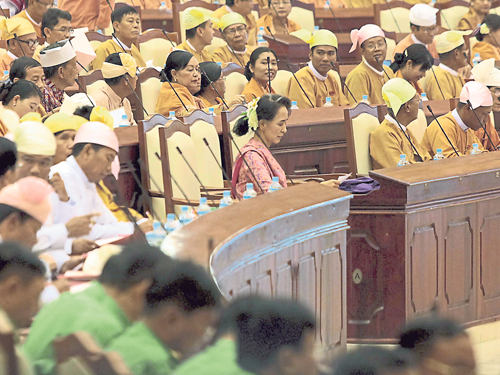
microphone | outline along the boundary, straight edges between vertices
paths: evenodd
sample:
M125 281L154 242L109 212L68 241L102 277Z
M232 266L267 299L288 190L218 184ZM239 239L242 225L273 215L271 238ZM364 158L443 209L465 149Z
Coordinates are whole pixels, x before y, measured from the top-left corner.
M228 105L227 104L215 86L213 82L203 69L200 66L200 70L203 75L207 78L211 86L214 90L218 96L221 100L224 106L228 109L229 109Z
M433 66L431 66L431 70L433 74L439 89L442 96L443 100L446 100L443 92L440 85L434 70Z
M477 120L481 126L487 136L489 141L493 147L494 151L498 151L498 149L493 143L491 138L486 129L486 127L483 123L479 118L475 110L472 106L469 99L468 101L467 99L467 103L473 112Z
M413 149L423 163L424 160L417 150L416 148L411 140L410 136L403 130L402 126L398 120L397 121L396 115L392 118L394 118L398 125L398 126L410 144Z
M392 9L389 4L388 0L385 0L386 5L388 6L388 10L389 10L393 19L395 23L399 33L401 33L401 30L397 21L393 13Z
M183 159L188 166L192 173L195 177L203 190L207 193L208 193L208 191L188 161L178 146L176 146L176 149ZM209 196L212 203L215 207L215 203L213 199Z
M79 66L87 73L88 73L88 70L78 61L76 61Z
M343 34L344 32L341 26L339 21L335 15L333 10L330 3L329 5L328 3L328 7L339 28L340 32Z
M268 81L269 91L270 95L272 92L271 85L271 81L270 64L270 58L268 55L267 59L268 75Z
M163 81L164 82L168 82L171 88L174 92L177 97L183 106L186 112L186 113L190 111L188 109L178 94L170 81L166 76L166 75L162 69L160 72L160 76Z
M379 65L380 65L382 70L385 74L389 81L391 78L387 75L389 74L385 71L383 63L384 62L380 63L380 62L378 58L379 57L375 57L375 59Z
M220 27L219 30L221 34L221 35L226 43L228 48L230 51L235 57L238 61L240 66L243 68L245 68L245 64L242 63L242 62L233 49L230 45L224 33Z
M78 80L78 78L76 78L75 81L77 84L80 90L85 94L89 101L92 107L96 107L95 106L93 103L93 102L87 93L83 88Z
M356 103L357 104L358 102L347 85L346 86L345 80L343 80L341 76L340 71L337 70L334 64L330 61L330 63L334 71L335 70L339 75L339 79L340 77L341 82L343 85L347 90L352 97Z
M108 5L111 10L112 13L114 10L112 6L111 5L109 0L106 0L106 1Z
M206 138L204 136L203 140L205 144L210 151L211 154L216 162L218 167L219 167L227 181L231 182L231 180L224 169L222 167L216 156L210 146ZM236 197L237 197L236 192L235 192L233 187L231 183L231 185L231 193Z
M290 61L287 56L284 52L281 46L277 41L269 26L267 26L267 29L273 39L278 47L279 47L281 53L285 56L286 60L286 63L289 70L292 74L299 87L308 100L312 107L313 108L315 108L315 106L303 88L292 69L290 65Z
M113 195L113 199L114 201L126 215L129 220L133 225L136 231L141 234L141 237L147 242L145 233L143 231L139 226L127 206L121 206L118 201L119 199L118 200L119 191L117 190L116 194L111 194ZM110 177L115 184L117 185L118 183L114 175L111 174Z
M177 48L176 47L168 35L168 34L164 29L160 29L162 32L166 37L172 46L173 49Z
M286 34L289 35L289 33L286 25L282 18L279 15L272 1L271 2L270 0L269 5L270 3L276 15L280 21L284 29Z
M448 142L451 146L453 150L457 156L460 156L458 152L455 148L453 144L450 140L446 133L434 114L430 106L431 105L427 105L427 108L430 112L434 119L437 123L441 130L445 136Z
M14 37L18 44L20 48L22 53L23 53L23 56L27 56L26 55L23 48L22 47L21 43L16 33L13 33ZM0 10L1 8L3 13L3 10L0 6Z
M125 73L123 76L129 87L136 98L142 109L146 115L147 116L149 116L149 114L143 105L141 100L135 90L131 85L129 79L127 78L127 74L129 73ZM139 74L138 72L137 74Z
M234 139L230 131L229 133L228 131L228 135L231 141L232 141L238 152L240 157L243 161L254 179L262 194L264 194L265 193L248 163L241 152L241 151Z
M0 7L0 9L3 15L6 19L9 19L9 16L8 18L3 8Z

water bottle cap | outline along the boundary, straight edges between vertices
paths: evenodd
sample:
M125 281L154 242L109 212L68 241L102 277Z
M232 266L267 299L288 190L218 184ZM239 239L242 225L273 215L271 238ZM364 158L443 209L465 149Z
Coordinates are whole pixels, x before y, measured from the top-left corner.
M478 58L480 57L480 54L479 53L475 53L475 57Z
M292 101L292 106L297 106L297 101Z
M328 5L330 5L330 1L327 0L326 3Z
M153 230L157 230L162 228L162 224L160 222L156 221L153 224Z
M9 71L8 70L4 70L3 74L4 72L4 75L9 75Z
M167 215L167 221L174 221L175 219L175 215L174 213L170 213L168 214Z
M175 117L175 111L169 111L169 117Z
M473 145L473 148L478 148L478 143L473 143L472 147Z
M368 100L368 95L363 95L362 98L362 100Z
M213 107L209 107L209 114L214 114L214 108Z
M227 190L223 191L223 197L226 198L230 197L231 191L230 191Z
M122 120L127 120L127 115L125 114L123 115L122 116Z
M314 30L317 31L319 30L319 26L314 26ZM326 5L329 5L331 3L328 1L326 1Z
M200 197L199 203L201 204L199 205L206 205L207 203L207 198L205 197Z
M437 148L436 152L438 153L442 153L442 148Z
M326 101L327 103L331 103L331 97L326 97Z
M187 206L181 206L181 212L183 213L187 213L189 209L189 207Z
M165 2L161 2L162 7L163 6L166 6L166 3Z
M402 160L406 159L406 155L405 154L401 154L400 157L401 161Z
M218 65L222 67L222 62L217 62Z
M248 190L253 189L253 183L247 183L246 186L247 191Z
M275 176L272 177L272 182L275 183L275 182L279 182L279 177Z
M426 97L426 93L425 92L421 94L421 97L424 98Z
M264 31L264 27L262 26L260 26L259 29L259 31Z

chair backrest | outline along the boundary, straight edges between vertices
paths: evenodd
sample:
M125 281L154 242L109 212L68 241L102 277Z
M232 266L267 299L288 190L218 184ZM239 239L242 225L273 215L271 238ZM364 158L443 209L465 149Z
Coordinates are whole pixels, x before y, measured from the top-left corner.
M245 87L248 82L246 78L243 74L237 72L233 72L226 77L226 91L224 95L225 102L230 102L235 96L240 95L243 91Z
M384 30L385 37L387 45L387 51L385 60L393 60L394 53L397 43L397 34L396 32L388 31Z
M202 120L196 120L190 127L190 133L196 152L196 157L198 168L198 174L200 179L205 187L223 188L224 186L223 176L219 166L222 165L221 160L221 154L219 138L217 131L214 125ZM208 143L210 148L205 144L205 138ZM213 152L217 161L214 159Z
M5 370L7 374L19 375L18 360L16 354L15 344L14 337L14 332L7 331L0 331L0 365L4 365L5 368L0 367L0 370Z
M298 0L292 0L292 8L291 12L288 17L291 20L299 24L302 29L306 29L313 33L315 25L315 8L314 4L304 3Z
M95 51L99 46L101 44L107 40L112 38L108 35L103 35L97 32L93 31L89 31L85 33L85 34L91 45L94 50Z
M220 6L217 4L213 4L205 2L201 0L193 0L186 2L182 3L176 2L172 2L172 14L177 15L173 18L174 30L178 35L180 41L184 42L186 38L185 37L185 32L186 30L184 26L183 13L186 8L193 7L199 7L207 9L211 11L215 11Z
M199 109L196 109L191 113L187 116L183 117L181 117L178 119L184 123L184 124L189 125L193 124L194 122L199 120L204 121L213 125L214 120L212 115L211 115L204 111Z
M289 80L292 79L292 74L290 71L286 70L278 70L278 71L275 78L272 82L272 87L276 93L281 95L286 96L288 95L287 91Z
M459 0L453 0L441 3L439 2L435 3L435 8L440 10L437 24L450 30L456 29L458 25L461 18L468 12L470 5L469 1Z
M223 76L226 77L230 75L231 73L236 72L243 74L244 72L244 68L239 65L240 64L232 63L233 62L229 63L224 67L222 69Z
M373 107L365 103L359 103L356 107L344 109L344 113L346 128L347 150L348 156L349 170L354 176L361 175L367 175L372 168L372 163L369 150L369 138L372 131L375 130L383 119L381 110L383 106Z
M214 36L211 44L205 47L208 52L212 55L216 48L224 46L227 44L222 38L216 37Z
M87 92L88 95L92 94L95 91L105 86L104 78L100 70L95 70L90 73L86 75L79 76L79 80L81 84L83 89Z
M490 12L491 14L495 14L500 15L500 0L496 0L492 2Z
M374 4L374 22L384 30L396 32L411 32L409 18L410 9L413 5L402 1L393 1L380 4Z
M418 115L417 119L412 122L407 126L409 130L410 130L417 140L420 143L427 127L427 120L424 111L421 109L418 110Z
M148 68L139 75L137 84L140 86L142 99L142 103L144 107L149 114L155 113L157 100L161 89L162 84L159 78L159 74L157 70L153 68ZM143 115L146 116L146 113Z
M228 175L232 177L232 165L239 153L237 149L242 147L253 136L252 131L241 137L235 135L232 130L237 119L247 108L241 105L236 107L231 112L222 112L221 116L223 139L225 168ZM238 148L237 148L231 140L231 136L232 136Z
M131 375L132 373L127 367L118 353L114 352L106 352L100 348L89 333L81 331L54 340L53 345L57 362L56 366L58 375L85 375L89 374L100 375Z
M172 46L172 42L176 47L178 43L178 37L177 33L167 33L168 37L159 29L150 29L139 35L139 49L145 61L153 60L153 66L163 67L169 54L175 47ZM170 38L170 41L167 39Z

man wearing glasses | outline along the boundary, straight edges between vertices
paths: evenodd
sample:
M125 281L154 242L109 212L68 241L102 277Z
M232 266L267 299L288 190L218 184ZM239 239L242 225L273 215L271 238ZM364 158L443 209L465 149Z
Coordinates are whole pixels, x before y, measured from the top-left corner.
M410 11L410 22L411 34L410 34L399 42L395 48L394 53L403 53L409 45L418 44L425 45L435 60L439 58L434 40L434 38L437 28L437 21L436 14L439 10L426 4L415 4ZM393 59L394 55L390 57Z
M68 11L63 11L57 8L51 8L44 14L42 22L42 33L46 40L44 44L37 47L33 57L36 60L40 62L39 54L42 48L44 48L54 43L69 39L73 32L71 25L71 15Z
M8 52L0 58L0 68L2 72L9 71L13 61L22 56L32 57L38 44L36 33L31 23L22 18L16 18L6 19L4 18L0 20L0 28L2 39L7 41Z
M253 0L226 0L225 4L213 12L212 18L222 19L223 15L234 12L238 13L244 17L246 22L248 39L246 44L253 46L257 46L257 31L256 20L252 13L253 7Z
M26 0L26 9L14 16L13 18L22 18L30 22L35 30L37 37L43 37L42 32L41 25L43 17L47 10L54 6L53 0Z
M218 47L213 53L212 57L214 62L220 62L225 66L229 63L234 63L244 67L249 60L254 47L247 46L247 33L246 20L238 13L234 12L226 14L222 17L220 27L228 43L229 44L222 47Z
M257 22L257 28L264 27L264 32L268 34L267 26L268 26L273 34L288 34L292 32L297 31L301 29L300 25L293 21L288 19L288 17L291 12L292 8L290 0L269 0L269 13L260 18Z

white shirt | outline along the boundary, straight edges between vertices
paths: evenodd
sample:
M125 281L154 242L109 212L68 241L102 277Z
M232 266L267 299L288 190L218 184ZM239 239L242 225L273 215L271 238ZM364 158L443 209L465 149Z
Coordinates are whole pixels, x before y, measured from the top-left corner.
M363 61L367 66L368 67L376 73L382 76L384 75L383 64L382 66L382 70L378 70L372 66L363 58Z
M132 48L127 46L127 45L117 38L113 36L112 39L120 48L125 50L126 51L130 51L131 49Z
M454 76L458 76L458 72L445 65L442 63L440 63L438 67L448 72Z
M74 217L92 213L100 213L101 215L94 218L96 222L88 235L83 237L92 240L108 238L124 234L133 234L134 230L134 225L130 222L119 222L113 214L105 205L97 192L95 184L89 181L87 177L78 164L74 156L69 156L67 160L56 165L51 168L50 176L58 172L64 182L67 193L71 200L76 201L73 213ZM54 218L54 224L62 223L59 218ZM66 223L68 218L66 216L62 222Z
M459 115L457 109L454 109L452 112L452 116L453 116L455 120L463 131L466 132L469 128L463 121Z
M403 125L399 123L399 125L398 126L398 121L396 121L393 117L388 114L386 114L385 117L385 119L389 122L393 124L398 128L401 128L405 133L406 131L406 126Z
M313 73L314 76L321 81L325 81L328 77L329 76L322 76L314 67L311 61L309 61L308 64L308 66Z

